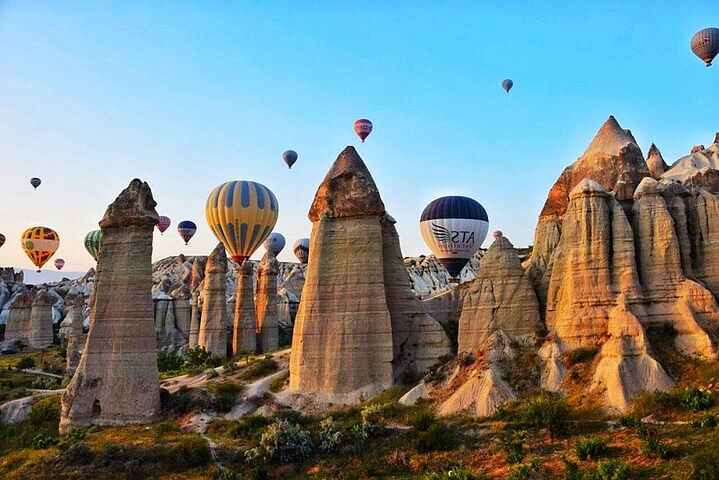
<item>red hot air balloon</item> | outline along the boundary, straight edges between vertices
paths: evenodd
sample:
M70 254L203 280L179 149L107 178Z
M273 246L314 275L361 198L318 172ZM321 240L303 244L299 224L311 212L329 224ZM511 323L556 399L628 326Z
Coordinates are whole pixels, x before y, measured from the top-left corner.
M703 61L704 61L707 67L711 66L712 62L719 52L719 28L705 28L694 35L691 40L691 48L694 54Z
M358 119L354 122L354 130L364 144L365 140L373 130L373 125L371 121L367 119L362 118Z
M65 265L65 261L63 259L59 258L54 261L54 264L57 269L57 270L61 270L64 266Z
M503 235L503 233L501 231L497 230L493 232L493 237L495 240L502 237Z
M6 237L2 234L0 234L0 246L1 248L4 244L6 240Z
M171 221L169 217L165 216L160 216L158 222L156 226L161 233L162 234L168 229L171 223Z

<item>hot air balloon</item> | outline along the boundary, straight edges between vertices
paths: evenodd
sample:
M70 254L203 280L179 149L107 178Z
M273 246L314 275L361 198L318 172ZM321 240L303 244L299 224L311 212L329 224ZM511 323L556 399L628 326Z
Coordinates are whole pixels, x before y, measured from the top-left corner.
M161 233L162 234L170 227L171 221L169 217L165 216L159 216L159 218L158 222L156 226Z
M53 230L47 227L39 226L28 228L24 231L21 237L21 241L22 247L26 254L37 267L39 272L42 267L54 254L57 250L60 242L59 235Z
M371 121L367 119L362 118L358 119L354 122L354 131L359 137L363 143L372 131L373 125Z
M310 238L301 238L296 241L293 246L293 251L295 255L300 261L302 264L306 264L308 262L309 254Z
M501 231L497 230L495 231L494 231L492 235L495 240L502 237L503 235L503 233Z
M719 28L705 28L694 35L691 40L691 49L695 55L705 62L706 66L710 67L714 58L719 54Z
M41 183L41 179L36 177L34 177L30 179L30 182L34 189L38 189L37 188Z
M178 225L177 229L180 235L185 242L186 246L192 237L193 237L197 230L196 224L194 222L187 220L181 221Z
M4 245L6 238L3 234L0 234L0 247L2 247Z
M266 250L276 257L283 249L286 243L285 237L281 233L274 232L266 239L263 245Z
M296 152L292 150L288 150L284 152L283 152L282 156L284 161L288 166L290 169L297 160L298 156Z
M508 94L511 89L512 89L513 85L513 81L510 79L506 79L502 81L502 87Z
M275 195L265 186L254 181L228 181L215 188L208 197L205 210L207 222L215 235L224 246L234 262L241 263L250 257L259 246L267 238L274 227L279 213L279 206Z
M420 230L423 238L427 244L452 277L456 279L464 266L480 247L488 232L488 215L484 208L476 201L470 198L461 196L449 196L436 199L426 206L420 217Z
M94 230L87 233L84 240L84 245L89 254L92 256L95 261L97 261L99 253L101 234L101 230Z
M54 264L57 269L57 270L61 270L64 267L65 263L64 259L59 258L54 261Z

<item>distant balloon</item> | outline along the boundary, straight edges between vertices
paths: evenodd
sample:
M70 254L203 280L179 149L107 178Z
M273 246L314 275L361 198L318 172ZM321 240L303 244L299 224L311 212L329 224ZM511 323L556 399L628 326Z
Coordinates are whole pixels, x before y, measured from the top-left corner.
M34 189L38 189L37 188L42 182L40 178L34 177L32 178L31 178L30 182Z
M197 230L197 226L194 222L187 220L181 221L178 225L177 229L180 235L185 242L186 246L192 237L193 237Z
M96 262L98 259L101 235L101 230L94 230L87 233L84 240L84 245L89 254L90 254Z
M711 66L712 62L719 52L719 28L705 28L694 35L691 40L691 48L694 54L702 60L704 61L707 67Z
M294 151L292 150L288 150L284 152L283 152L282 156L284 161L288 166L290 168L291 168L298 158L298 154Z
M512 89L513 85L513 81L510 79L504 79L502 83L502 87L508 94L511 89Z
M486 237L488 230L488 215L484 208L477 202L471 198L460 196L448 196L436 199L426 206L420 217L420 230L425 242L443 265L452 277L456 278L469 260L477 251Z
M57 269L57 270L61 270L64 267L65 263L64 259L59 258L54 261L54 264Z
M354 130L364 144L365 140L373 130L373 125L371 121L367 119L362 118L358 119L354 122Z
M60 239L58 234L50 228L41 226L35 226L24 231L21 237L21 245L26 254L37 267L39 272L43 265L52 257L59 247Z
M309 256L310 238L301 238L296 241L293 246L293 251L295 255L300 261L303 265L304 264L308 263Z
M233 262L241 263L250 257L269 235L276 223L279 212L278 202L274 194L264 185L250 181L229 181L218 186L211 192L207 200L205 212L208 224L218 240L223 243Z
M276 257L283 249L286 243L285 237L281 233L274 232L267 238L263 244L265 250L271 253Z
M0 246L1 248L4 244L6 240L6 237L2 234L0 234Z
M158 222L156 226L161 233L162 235L168 229L171 223L171 221L169 217L165 216L160 216Z

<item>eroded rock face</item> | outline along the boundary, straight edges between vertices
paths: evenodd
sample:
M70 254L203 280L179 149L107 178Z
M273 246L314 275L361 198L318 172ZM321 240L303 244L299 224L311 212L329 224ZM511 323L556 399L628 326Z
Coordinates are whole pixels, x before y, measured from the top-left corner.
M85 335L83 331L83 311L85 303L85 298L81 295L77 295L72 302L68 312L66 320L69 320L68 324L67 347L67 370L66 375L72 377L79 363L84 346L85 340Z
M9 343L18 340L27 344L29 337L30 318L34 297L34 292L29 289L24 289L12 299L9 305L5 334L5 342Z
M367 398L391 386L393 382L393 351L392 322L385 295L384 284L381 217L384 213L384 206L370 173L354 149L348 146L339 156L318 189L309 214L313 224L310 243L311 256L307 267L305 284L294 327L290 368L290 391L314 394L319 400L339 403L351 403L363 396Z
M238 269L237 276L237 286L235 300L233 342L233 354L237 355L239 352L246 351L255 352L257 349L257 321L255 309L254 294L253 288L254 282L254 272L252 264L246 260Z
M462 314L459 321L459 352L472 351L480 346L493 332L500 330L515 338L530 339L543 330L537 297L522 268L520 260L511 242L505 236L501 236L494 241L485 254L480 264L478 277L471 285L464 299Z
M279 265L275 257L268 252L263 257L258 273L256 307L257 323L257 342L259 352L264 353L273 351L278 349L279 342L278 329L278 307L277 284L277 276L279 272Z
M207 259L205 271L201 318L198 336L198 344L208 351L221 357L227 357L227 325L226 292L227 259L224 246L220 243L215 248Z
M40 348L52 345L53 341L52 316L52 306L56 300L45 289L41 289L37 293L33 301L32 306L28 329L28 342L31 347Z
M648 152L646 161L649 173L653 178L658 180L669 168L656 145L652 143Z
M71 426L102 425L114 425L149 421L156 417L160 410L156 344L153 317L151 254L153 231L159 218L149 185L135 178L108 208L100 224L102 235L95 286L92 320L84 351L74 375L62 397L60 431L64 434Z
M190 302L191 314L188 341L189 348L193 348L198 345L201 320L202 305L199 304L200 291L196 290L192 295Z

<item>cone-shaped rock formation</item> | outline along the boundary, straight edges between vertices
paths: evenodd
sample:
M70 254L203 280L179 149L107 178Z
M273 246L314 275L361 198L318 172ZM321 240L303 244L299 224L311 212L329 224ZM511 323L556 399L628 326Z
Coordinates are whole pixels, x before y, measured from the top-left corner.
M257 291L256 305L257 327L258 331L257 338L258 350L262 353L271 352L277 350L279 341L278 332L278 307L277 284L277 276L279 272L279 265L275 257L271 253L267 252L263 257L258 270Z
M225 358L227 354L227 324L226 289L227 259L224 247L220 242L211 253L207 259L205 271L201 318L198 336L198 345L203 347L209 352Z
M254 272L252 263L246 260L237 270L237 286L235 298L233 339L232 346L233 354L236 355L243 351L256 352L257 348L257 323L254 298Z

